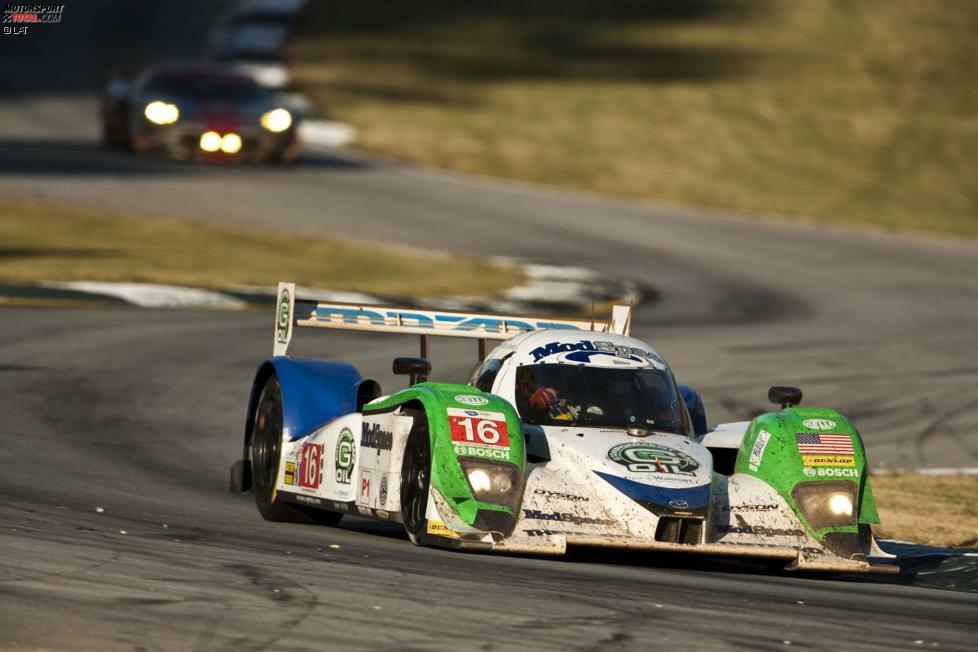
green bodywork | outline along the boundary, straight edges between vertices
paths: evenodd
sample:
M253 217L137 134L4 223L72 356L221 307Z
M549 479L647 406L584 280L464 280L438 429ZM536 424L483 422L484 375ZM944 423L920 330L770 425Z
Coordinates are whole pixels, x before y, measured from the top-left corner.
M859 433L848 419L831 409L806 407L794 407L759 416L751 423L738 453L735 472L757 477L775 489L789 505L812 536L820 541L831 532L857 533L859 524L879 523L879 519L870 484L865 452ZM793 488L801 482L836 481L841 479L853 482L856 486L855 523L851 525L813 529L792 496ZM796 434L850 434L853 447L853 464L849 466L827 464L806 466L796 440ZM768 432L770 436L759 461L750 457L762 432ZM821 430L804 426L806 420L826 420L834 422L834 426ZM819 469L854 471L853 477L819 476Z
M496 461L509 462L519 467L521 476L525 473L525 460L524 439L519 418L514 408L505 400L495 395L484 393L472 386L433 382L423 382L398 392L381 401L373 402L364 407L364 414L389 411L399 405L423 408L427 418L431 448L431 484L451 505L462 520L470 526L474 523L479 510L503 511L515 516L513 509L507 506L477 501L459 463L459 454L452 440L447 408L502 413L505 417L509 441L508 452L500 448ZM457 402L455 396L470 395L480 397L488 402L481 405L470 405Z

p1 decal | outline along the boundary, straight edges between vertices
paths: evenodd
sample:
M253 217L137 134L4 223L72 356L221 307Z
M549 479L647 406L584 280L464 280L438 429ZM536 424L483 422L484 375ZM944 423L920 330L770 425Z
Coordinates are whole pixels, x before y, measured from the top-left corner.
M360 483L359 498L361 502L368 502L371 494L371 477L370 472L366 470L361 470Z
M450 425L451 437L454 444L500 448L509 448L509 437L504 413L451 408L447 408Z
M319 487L321 475L323 446L319 444L307 444L301 449L298 468L298 485L304 488L315 489Z
M335 479L337 483L349 485L351 482L351 476L356 460L356 452L355 441L352 433L349 428L344 428L340 433L337 440L337 444L335 452Z
M609 450L608 455L609 459L625 466L631 472L676 474L681 475L693 475L699 467L699 463L691 457L675 449L651 443L627 443L618 445Z

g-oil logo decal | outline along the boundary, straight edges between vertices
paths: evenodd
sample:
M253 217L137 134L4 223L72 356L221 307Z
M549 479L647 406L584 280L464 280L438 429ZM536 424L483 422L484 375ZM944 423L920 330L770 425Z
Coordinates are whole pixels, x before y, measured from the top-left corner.
M489 400L485 397L472 394L461 394L455 396L454 399L457 403L470 406L480 406L488 404Z
M835 421L827 419L807 419L802 422L802 424L806 429L821 431L834 429L837 425Z
M700 465L691 457L677 450L664 446L651 443L625 443L616 446L609 450L608 455L609 459L625 466L631 472L664 473L682 475L693 475Z
M280 295L277 310L277 330L276 334L278 343L286 344L288 337L288 331L290 319L290 294L287 289L283 289Z
M351 482L352 471L355 464L356 456L355 441L352 433L349 428L344 428L340 433L338 437L335 453L335 478L337 483L349 485Z

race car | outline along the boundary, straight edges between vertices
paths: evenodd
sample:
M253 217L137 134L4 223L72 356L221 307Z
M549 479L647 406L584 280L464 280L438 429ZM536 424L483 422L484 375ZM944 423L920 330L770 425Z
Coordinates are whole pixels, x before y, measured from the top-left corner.
M703 402L695 389L677 383L667 362L649 345L630 336L630 307L617 305L607 321L511 316L296 300L294 284L279 284L273 356L260 363L251 390L241 457L231 468L231 491L253 491L259 512L267 520L337 523L345 513L400 523L415 544L491 552L563 555L568 546L591 546L745 557L786 569L840 572L897 572L874 540L870 526L878 521L861 437L851 422L833 409L800 407L801 391L792 387L771 387L768 397L781 408L748 421L707 428ZM422 357L394 359L394 373L409 375L409 387L388 395L348 363L286 356L296 327L418 334ZM429 335L478 339L480 359L467 385L427 381L431 366L426 357ZM503 341L486 355L487 340Z
M102 102L102 142L107 148L128 150L141 154L156 154L179 158L218 161L289 162L299 154L298 119L274 91L258 84L253 78L222 66L199 64L158 66L145 72L132 81L117 79L110 83Z

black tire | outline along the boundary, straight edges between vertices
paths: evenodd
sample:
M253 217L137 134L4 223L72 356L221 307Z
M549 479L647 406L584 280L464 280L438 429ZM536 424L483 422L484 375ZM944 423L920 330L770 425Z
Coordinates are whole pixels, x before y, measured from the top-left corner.
M431 459L430 442L426 415L422 412L415 417L415 422L407 442L403 459L400 489L401 513L404 526L409 538L417 544L419 539L426 531L427 525L426 512L430 483Z
M259 511L265 520L279 522L317 523L325 525L336 525L342 517L342 513L334 512L286 503L276 499L275 488L281 456L283 417L280 385L276 375L272 374L265 382L255 409L251 442L251 452L254 498Z

